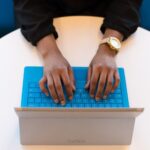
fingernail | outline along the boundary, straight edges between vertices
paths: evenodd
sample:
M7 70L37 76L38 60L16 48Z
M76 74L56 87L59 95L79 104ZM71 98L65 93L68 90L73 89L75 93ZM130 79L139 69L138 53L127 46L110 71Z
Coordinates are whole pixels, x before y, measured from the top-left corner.
M85 86L85 89L89 88L88 87L88 82Z
M70 95L69 100L72 100L73 97L71 96Z
M94 98L97 100L95 101L99 101L100 98L98 97Z
M108 97L105 95L104 94L103 99L106 99Z
M53 101L56 103L60 102L56 99Z
M49 97L49 93L45 93L47 97L48 95Z
M73 84L73 89L76 90L75 84L74 86Z
M61 103L64 107L65 104L65 101L61 101Z
M94 95L91 94L90 96L93 98L94 98Z

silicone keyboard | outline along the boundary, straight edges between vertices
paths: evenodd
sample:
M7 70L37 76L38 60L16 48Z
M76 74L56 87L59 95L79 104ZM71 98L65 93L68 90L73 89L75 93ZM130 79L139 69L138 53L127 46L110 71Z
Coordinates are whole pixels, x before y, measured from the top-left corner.
M97 101L93 98L91 98L88 91L84 89L85 83L86 83L87 69L86 67L73 67L76 83L76 90L74 94L73 98L71 101L67 99L66 93L64 88L64 90L65 96L67 101L65 107L60 104L58 104L54 103L53 99L49 95L48 97L40 90L38 81L39 81L42 76L43 71L42 67L26 67L24 73L23 91L22 94L22 101L21 106L24 107L61 107L74 108L72 107L79 108L116 108L129 107L128 98L127 93L125 80L124 71L122 68L118 68L121 80L119 85L117 89L112 93L104 100L104 99Z

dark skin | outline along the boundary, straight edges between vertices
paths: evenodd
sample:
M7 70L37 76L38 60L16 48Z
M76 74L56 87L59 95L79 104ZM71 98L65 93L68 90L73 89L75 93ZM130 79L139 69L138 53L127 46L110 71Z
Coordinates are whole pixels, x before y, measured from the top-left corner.
M43 59L44 63L44 74L39 84L41 89L47 96L50 94L54 100L55 104L60 102L64 106L66 102L62 87L63 83L66 89L68 98L71 100L73 97L73 93L75 90L75 82L73 72L69 63L68 62L61 53L57 45L53 35L49 35L41 39L37 44L37 48L41 55ZM119 83L120 80L115 60L116 53L110 49L110 47L106 44L101 44L103 45L99 45L97 52L93 58L89 66L88 73L87 84L86 82L85 88L88 90L91 97L97 99L95 100L99 100L102 98L106 98L109 94L109 93L114 91L117 87ZM104 38L111 36L117 37L121 42L123 38L122 34L115 30L110 29L106 29L103 39ZM48 86L48 90L45 86L46 82ZM97 92L96 90L96 86L98 85ZM106 87L104 91L104 88L104 87L106 83ZM113 80L114 78L114 82L113 84Z

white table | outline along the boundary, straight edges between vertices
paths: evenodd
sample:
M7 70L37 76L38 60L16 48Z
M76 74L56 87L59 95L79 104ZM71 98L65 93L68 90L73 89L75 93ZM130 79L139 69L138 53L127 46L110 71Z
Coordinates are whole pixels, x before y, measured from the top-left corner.
M19 132L18 119L14 111L14 107L20 105L21 92L23 75L23 70L24 66L29 65L42 65L41 59L36 49L32 46L24 39L19 30L17 30L0 39L0 104L0 150L74 150L78 149L87 150L144 150L150 150L150 144L149 140L150 134L150 68L150 32L147 31L141 28L138 28L137 32L124 43L121 51L116 58L118 66L122 66L125 68L128 92L131 107L145 107L145 110L143 114L137 118L133 138L132 144L129 146L24 146L20 145L19 140ZM97 49L101 36L102 36L99 31L99 27L102 22L102 18L92 17L68 17L64 18L60 18L55 20L55 25L59 34L58 44L62 52L72 66L87 66L94 55Z

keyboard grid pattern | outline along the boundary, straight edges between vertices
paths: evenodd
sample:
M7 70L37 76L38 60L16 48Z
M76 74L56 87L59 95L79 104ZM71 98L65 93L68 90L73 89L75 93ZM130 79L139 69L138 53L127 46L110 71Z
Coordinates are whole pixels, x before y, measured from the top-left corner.
M28 107L61 107L74 108L72 107L79 108L99 108L99 107L103 108L124 107L123 99L123 95L120 86L120 84L117 89L107 97L108 98L104 100L104 99L97 101L89 96L89 92L84 89L84 88L86 81L77 81L76 84L76 90L74 94L73 98L71 101L66 98L67 101L65 106L60 105L62 104L56 104L49 95L48 97L40 90L39 85L37 82L29 82L28 85L27 104Z

